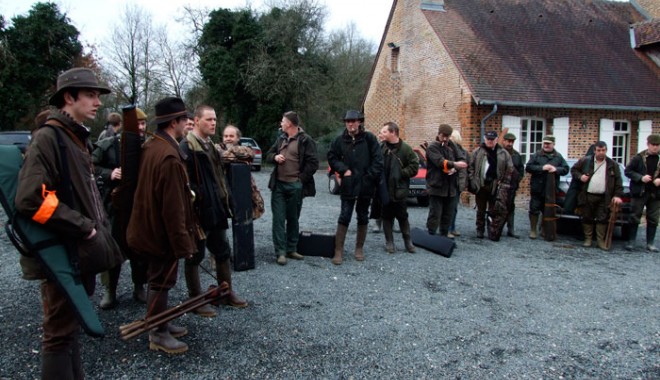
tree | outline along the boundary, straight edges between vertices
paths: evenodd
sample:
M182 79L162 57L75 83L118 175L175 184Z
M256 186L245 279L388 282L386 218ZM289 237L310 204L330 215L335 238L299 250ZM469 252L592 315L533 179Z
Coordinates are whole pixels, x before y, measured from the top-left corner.
M106 55L109 59L106 65L107 74L113 78L113 88L122 101L139 105L146 108L151 105L154 94L154 82L156 59L156 44L154 28L151 21L151 15L142 8L134 4L127 4L121 16L121 22L117 23L114 29L108 45L109 49Z
M82 60L83 47L78 39L79 33L66 16L60 12L55 3L35 3L26 16L17 16L12 19L11 26L5 28L3 19L0 29L0 52L3 64L0 71L0 128L5 129L26 128L31 126L33 117L42 109L47 106L48 90L53 90L58 75Z

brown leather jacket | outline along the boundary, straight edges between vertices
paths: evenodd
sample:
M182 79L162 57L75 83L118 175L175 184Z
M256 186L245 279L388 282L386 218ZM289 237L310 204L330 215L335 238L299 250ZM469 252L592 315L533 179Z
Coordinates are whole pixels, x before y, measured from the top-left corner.
M127 241L131 249L150 256L172 255L178 259L196 253L196 236L198 228L193 215L192 204L193 199L184 162L185 158L178 145L170 136L159 130L143 144L137 187L134 198L134 204L127 232Z
M121 253L110 233L110 226L102 204L101 198L93 178L91 156L91 146L88 130L60 111L52 111L46 123L59 129L67 156L68 168L72 187L73 205L68 205L58 198L63 195L59 187L63 175L61 154L55 129L48 127L42 127L35 131L25 157L24 164L19 174L19 181L15 200L17 211L50 229L62 238L75 240L81 267L81 273L91 272L85 265L88 258L104 252L111 261L109 265L116 265L124 261ZM21 262L24 278L29 279L45 278L43 270L35 259L25 259L21 257ZM90 239L84 239L96 227L97 235ZM49 191L57 191L48 197ZM57 203L51 203L55 198L59 199Z

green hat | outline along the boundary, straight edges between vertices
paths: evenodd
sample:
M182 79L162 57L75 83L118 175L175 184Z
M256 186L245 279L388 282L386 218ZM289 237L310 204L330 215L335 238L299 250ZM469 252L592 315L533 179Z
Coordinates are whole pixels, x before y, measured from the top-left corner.
M653 144L655 145L660 144L660 135L658 134L652 134L647 137L647 143L649 144Z
M549 143L555 143L555 137L552 135L547 135L543 138L542 142L544 143L548 142Z
M504 140L516 140L516 136L512 133L506 133L503 137Z

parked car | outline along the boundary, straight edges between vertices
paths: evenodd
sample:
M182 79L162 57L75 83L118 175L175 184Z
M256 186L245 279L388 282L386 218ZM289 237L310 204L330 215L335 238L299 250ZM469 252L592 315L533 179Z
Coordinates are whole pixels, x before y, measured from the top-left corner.
M630 179L624 175L625 165L619 164L621 173L624 191L621 208L617 218L616 224L621 230L621 238L628 239L630 232L630 228L632 221L632 208L630 191L629 187ZM562 212L558 214L560 222L558 226L562 225L561 221L570 223L572 221L581 221L581 217L572 212L563 209L565 200L570 187L572 177L569 170L569 174L560 177L559 190L556 195L556 203L561 208ZM576 159L566 159L567 163L570 169L578 160Z
M21 152L24 153L31 140L31 131L4 131L0 132L0 145L14 145L18 146Z
M262 150L254 139L247 137L240 137L240 146L248 146L252 148L255 154L255 156L252 165L252 169L256 171L260 171L262 162Z
M411 179L410 184L409 198L415 198L420 206L428 206L429 202L429 196L426 187L426 160L423 151L415 148L414 150L418 157L419 161L419 169L417 175ZM330 167L328 167L328 189L331 194L339 194L339 174L331 171Z

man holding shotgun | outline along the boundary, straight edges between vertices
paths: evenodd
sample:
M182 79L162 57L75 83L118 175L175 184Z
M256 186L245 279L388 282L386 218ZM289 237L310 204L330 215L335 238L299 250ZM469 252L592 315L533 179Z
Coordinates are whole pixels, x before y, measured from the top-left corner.
M598 247L603 250L609 250L606 238L608 223L608 216L610 203L621 204L623 192L622 178L618 164L606 155L607 151L607 144L603 141L598 141L595 145L594 154L585 156L576 163L571 169L572 180L580 182L580 190L577 197L577 202L580 212L584 234L584 247L591 247L595 223L595 228Z
M203 237L193 215L192 203L194 195L191 190L184 161L186 155L180 150L177 140L183 137L184 129L188 119L184 102L180 98L169 97L161 100L155 105L155 123L157 127L155 134L146 141L142 149L138 179L133 208L127 231L127 241L130 248L148 258L148 276L147 317L153 316L167 310L168 292L176 283L179 258L191 258L197 250L196 241ZM170 354L182 353L188 350L187 344L176 339L187 334L187 329L167 322L158 326L149 333L149 349L160 350Z

